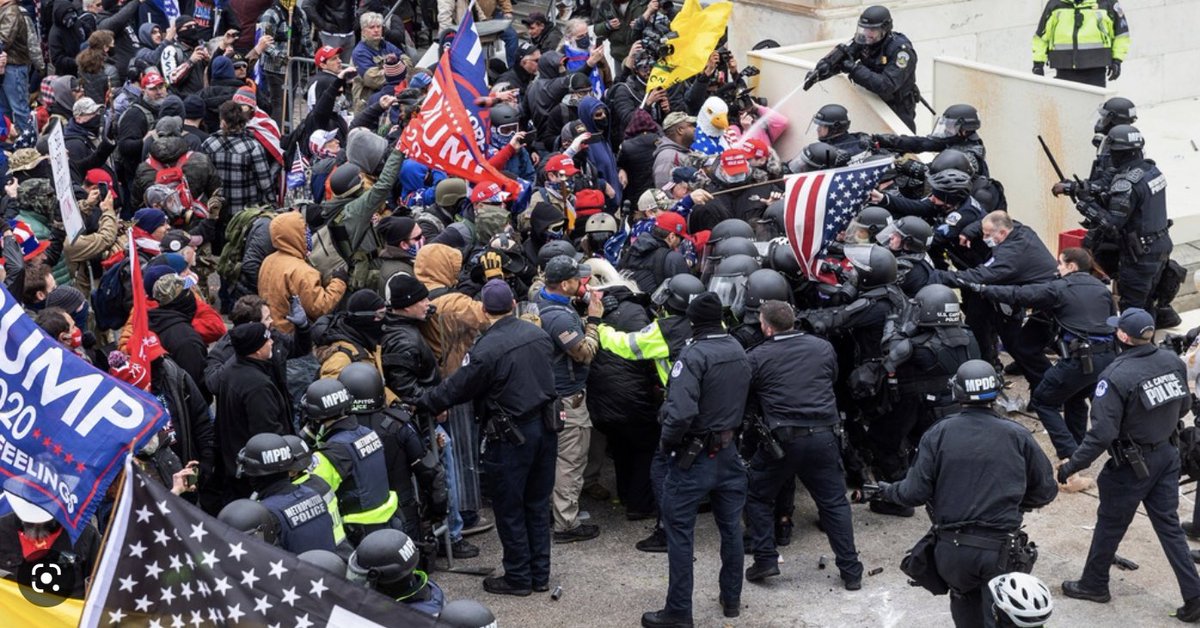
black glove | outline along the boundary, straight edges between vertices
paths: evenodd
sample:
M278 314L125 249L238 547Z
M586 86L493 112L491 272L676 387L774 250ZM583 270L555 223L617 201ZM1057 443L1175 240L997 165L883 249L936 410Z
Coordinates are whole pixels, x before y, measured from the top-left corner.
M619 301L615 296L607 295L601 300L605 313L615 313L619 307Z
M1032 71L1035 75L1044 76L1045 74L1045 62L1034 62Z
M331 272L331 280L335 279L339 279L348 285L350 277L347 267L340 267Z
M881 148L892 148L898 140L897 136L893 134L875 134L871 136L871 141Z
M1069 461L1059 467L1056 474L1056 478L1059 484L1066 484L1068 479L1074 472Z
M847 57L843 59L838 67L839 71L846 74L850 74L856 66L856 62L851 58Z
M1114 58L1107 67L1107 81L1114 81L1118 79L1121 74L1121 68L1122 62Z

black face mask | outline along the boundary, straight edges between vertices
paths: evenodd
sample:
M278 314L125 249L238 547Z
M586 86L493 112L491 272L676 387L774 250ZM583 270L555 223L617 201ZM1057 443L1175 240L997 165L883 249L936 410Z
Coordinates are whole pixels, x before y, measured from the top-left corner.
M596 127L600 131L607 131L610 125L610 121L608 117L598 119L594 119L593 121Z
M201 41L200 33L198 28L191 28L177 31L177 38L182 42L193 47Z
M97 116L85 123L76 123L80 126L91 133L96 133L100 130L103 121L101 117Z

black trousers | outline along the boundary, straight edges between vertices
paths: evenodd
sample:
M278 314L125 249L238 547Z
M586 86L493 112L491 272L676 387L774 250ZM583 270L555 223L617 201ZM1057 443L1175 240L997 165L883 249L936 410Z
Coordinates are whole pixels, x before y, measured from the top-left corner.
M1157 286L1173 247L1172 241L1167 235L1155 241L1142 255L1134 255L1122 248L1117 279L1117 289L1119 300L1119 309L1123 311L1131 307L1141 308L1153 313L1157 307L1152 294Z
M1107 67L1098 67L1100 68L1076 69L1056 69L1055 79L1064 80L1100 87L1105 87L1106 83Z
M990 579L1005 572L1000 568L1001 550L989 550L953 544L940 539L935 547L935 561L938 573L951 588L950 596L951 612L956 628L990 628L996 625L992 609L993 599L986 585Z
M661 436L661 426L656 422L638 422L625 424L597 424L597 428L607 437L609 449L613 459L617 494L627 513L650 514L658 512L658 504L650 478L652 461Z

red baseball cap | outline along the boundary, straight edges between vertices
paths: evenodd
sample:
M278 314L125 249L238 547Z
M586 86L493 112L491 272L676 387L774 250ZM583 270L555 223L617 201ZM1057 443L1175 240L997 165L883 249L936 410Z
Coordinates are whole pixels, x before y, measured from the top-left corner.
M84 181L90 185L97 185L100 183L104 183L111 187L113 186L113 181L111 175L103 169L99 168L88 170Z
M163 85L165 82L161 74L154 72L148 72L143 75L140 82L142 89L151 89Z
M687 226L686 219L678 213L671 211L658 214L655 220L655 226L671 233L684 237L688 237Z
M760 159L769 157L769 148L764 140L760 138L752 138L745 141L742 148L746 153L749 159Z
M578 171L571 158L562 153L558 153L549 157L546 162L545 170L549 172L554 172L571 176L576 175Z
M604 193L599 190L589 188L580 190L575 193L574 203L577 215L588 216L598 213L603 210L605 203L605 198Z
M733 175L739 175L748 172L749 168L746 150L739 148L730 148L721 153L720 164L722 169L726 174Z
M475 204L491 201L496 202L501 202L500 196L503 191L501 187L495 182L488 181L476 184L470 194L470 201Z
M332 58L339 56L342 52L342 48L327 46L322 46L316 53L314 58L315 64L319 67Z

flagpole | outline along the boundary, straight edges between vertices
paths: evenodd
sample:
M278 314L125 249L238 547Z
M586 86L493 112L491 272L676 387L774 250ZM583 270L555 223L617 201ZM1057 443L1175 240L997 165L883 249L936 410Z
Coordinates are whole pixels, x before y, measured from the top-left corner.
M94 563L86 585L84 598L85 606L89 595L97 582L96 575L103 561L99 559L103 554L115 522L117 521L116 517L122 504L120 497L123 493L132 463L131 459L127 455L124 469L118 479L116 494L118 498L114 503L114 507L110 512L107 525L102 535L97 551L97 559ZM132 441L129 446L132 454Z
M717 196L758 186L776 183L786 181L787 177L783 177L777 179L760 182L755 182L711 193L712 196Z

